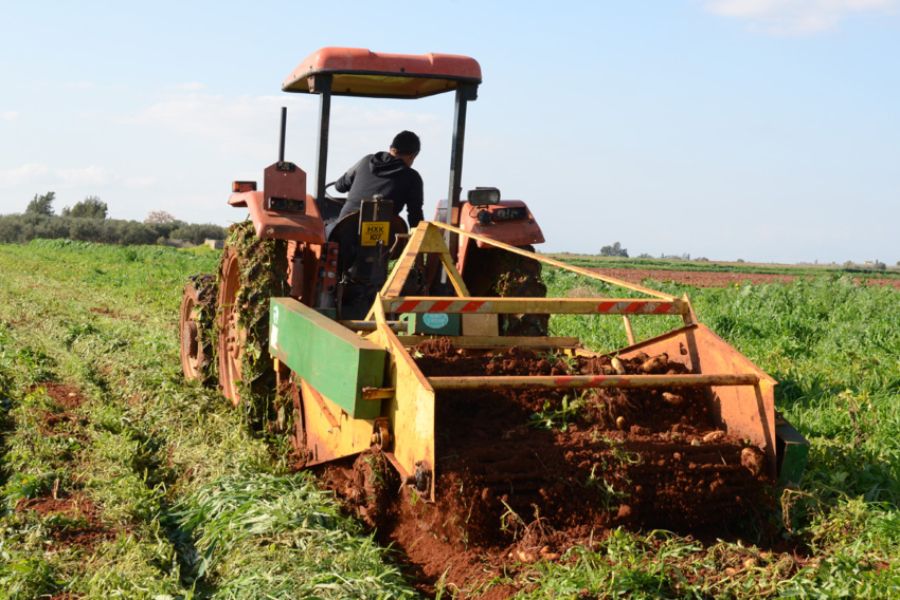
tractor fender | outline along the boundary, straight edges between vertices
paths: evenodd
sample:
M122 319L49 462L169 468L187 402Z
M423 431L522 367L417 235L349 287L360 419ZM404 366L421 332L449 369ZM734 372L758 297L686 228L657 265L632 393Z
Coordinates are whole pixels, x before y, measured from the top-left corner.
M325 227L314 198L306 193L306 175L302 170L290 163L277 163L265 168L263 191L246 191L233 193L227 202L233 207L247 207L257 236L261 239L278 239L322 245L325 241Z
M531 246L545 242L545 240L540 227L526 203L520 200L505 200L495 205L476 207L471 206L466 202L462 203L459 209L460 222L459 227L464 230L479 234L504 243L515 246ZM524 209L527 216L523 219L507 221L495 220L484 224L478 220L478 212L485 211L493 214L505 209ZM460 241L457 263L457 268L462 274L469 246L474 241L469 238L463 237ZM490 248L489 244L479 241L474 242L478 248Z

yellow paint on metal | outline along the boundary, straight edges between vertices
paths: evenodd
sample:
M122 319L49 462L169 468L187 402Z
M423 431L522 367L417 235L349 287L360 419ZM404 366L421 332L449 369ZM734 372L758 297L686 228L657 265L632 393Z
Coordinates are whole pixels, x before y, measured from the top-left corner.
M684 315L691 309L681 300L663 301L654 299L615 298L525 297L496 297L418 296L400 296L396 297L384 297L385 312L393 312L406 302L419 304L404 309L404 312L429 312L432 304L448 302L448 306L438 312L461 313L473 311L484 314L583 314L606 315L634 314L655 315ZM600 304L614 304L600 312ZM646 307L647 312L643 312L630 307ZM471 308L476 302L478 307ZM664 312L653 312L657 309L658 309Z
M380 294L387 297L398 296L411 272L415 268L417 259L426 254L437 254L445 268L456 293L461 296L468 296L468 291L452 260L451 256L442 235L430 222L423 221L413 231L409 240L382 288ZM374 309L369 309L366 319L371 320L374 315Z
M391 358L390 381L396 392L393 398L385 402L393 440L392 454L396 465L404 476L412 475L420 464L432 470L431 487L426 499L434 501L436 473L435 468L435 394L431 386L394 333L382 323L370 339L383 345Z
M721 386L755 386L760 380L754 373L713 373L708 374L636 375L562 375L540 376L444 376L430 377L429 382L435 390L523 389L530 388L565 389L571 388L580 389L613 388L631 389L638 388Z
M462 335L466 337L473 336L499 336L499 317L495 314L462 314Z
M388 244L390 228L390 222L376 222L363 222L362 225L360 242L362 246L375 246L380 242L385 246Z
M513 336L472 336L454 337L453 345L458 348L463 348L493 350L497 349L502 350L514 347L544 349L555 349L574 348L580 344L577 337L565 337ZM411 346L433 338L433 336L402 335L397 338L406 346Z
M300 386L304 417L304 426L307 438L307 446L311 454L311 459L307 464L312 465L356 454L370 448L374 426L374 420L353 419L336 404L323 396L305 381L301 379Z
M494 247L500 248L509 252L530 258L542 263L580 274L587 277L605 282L658 298L669 300L674 300L673 296L637 284L633 284L620 279L604 275L597 271L575 266L537 253L528 251L496 240L490 237L466 231L442 222L430 222L431 225L478 241Z

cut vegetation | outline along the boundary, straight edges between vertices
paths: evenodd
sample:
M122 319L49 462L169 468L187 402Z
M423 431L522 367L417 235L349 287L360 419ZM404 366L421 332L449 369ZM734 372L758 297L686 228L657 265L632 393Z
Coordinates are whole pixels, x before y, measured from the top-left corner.
M388 549L386 543L398 537L352 518L313 474L291 472L286 438L249 433L244 417L215 391L181 382L177 329L178 299L189 274L213 271L219 254L201 249L182 251L158 247L115 247L64 241L36 241L23 246L0 245L0 405L3 436L0 482L0 598L74 597L99 598L415 597L425 594L501 597L751 597L785 595L825 597L891 597L900 594L900 415L895 408L900 397L900 293L889 287L862 287L837 274L789 283L702 289L667 283L660 287L670 294L689 293L701 319L778 380L778 405L812 443L809 466L798 487L777 492L763 517L704 536L655 530L639 514L607 514L593 536L589 525L575 544L555 544L546 531L524 530L514 516L527 512L527 498L497 498L497 511L482 515L503 540L455 540L474 551L471 566L489 575L453 582L451 561L437 557L426 573L410 548ZM559 401L521 406L526 431L573 439L586 433L583 401ZM554 335L578 335L600 351L626 345L620 322L578 316L554 316L550 325ZM550 296L607 294L608 288L552 269L544 273ZM621 459L628 481L643 475L628 468L630 438L600 415L598 429L609 439L603 460ZM617 512L634 488L621 478L595 488ZM664 319L633 318L636 336L642 339L671 327Z

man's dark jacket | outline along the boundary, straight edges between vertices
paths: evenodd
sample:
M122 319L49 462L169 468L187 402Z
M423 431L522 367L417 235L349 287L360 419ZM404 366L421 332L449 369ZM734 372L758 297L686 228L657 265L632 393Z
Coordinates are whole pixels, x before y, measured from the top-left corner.
M392 200L394 214L399 215L405 205L407 212L407 221L412 229L423 219L423 181L418 172L405 164L401 159L392 155L388 152L379 152L364 157L336 181L335 189L340 193L348 192L347 199L340 213L340 218L359 209L362 199L371 199L375 194L380 194L386 199Z

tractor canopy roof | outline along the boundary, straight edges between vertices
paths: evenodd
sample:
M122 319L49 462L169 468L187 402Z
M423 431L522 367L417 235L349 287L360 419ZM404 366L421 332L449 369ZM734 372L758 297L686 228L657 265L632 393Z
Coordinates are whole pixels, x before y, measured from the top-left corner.
M338 95L399 98L418 98L454 90L463 84L479 84L481 80L481 69L477 61L467 56L431 53L422 55L413 55L378 53L365 49L333 47L327 47L318 50L306 58L284 81L282 89L287 92L316 93L315 75L332 75L331 94Z

